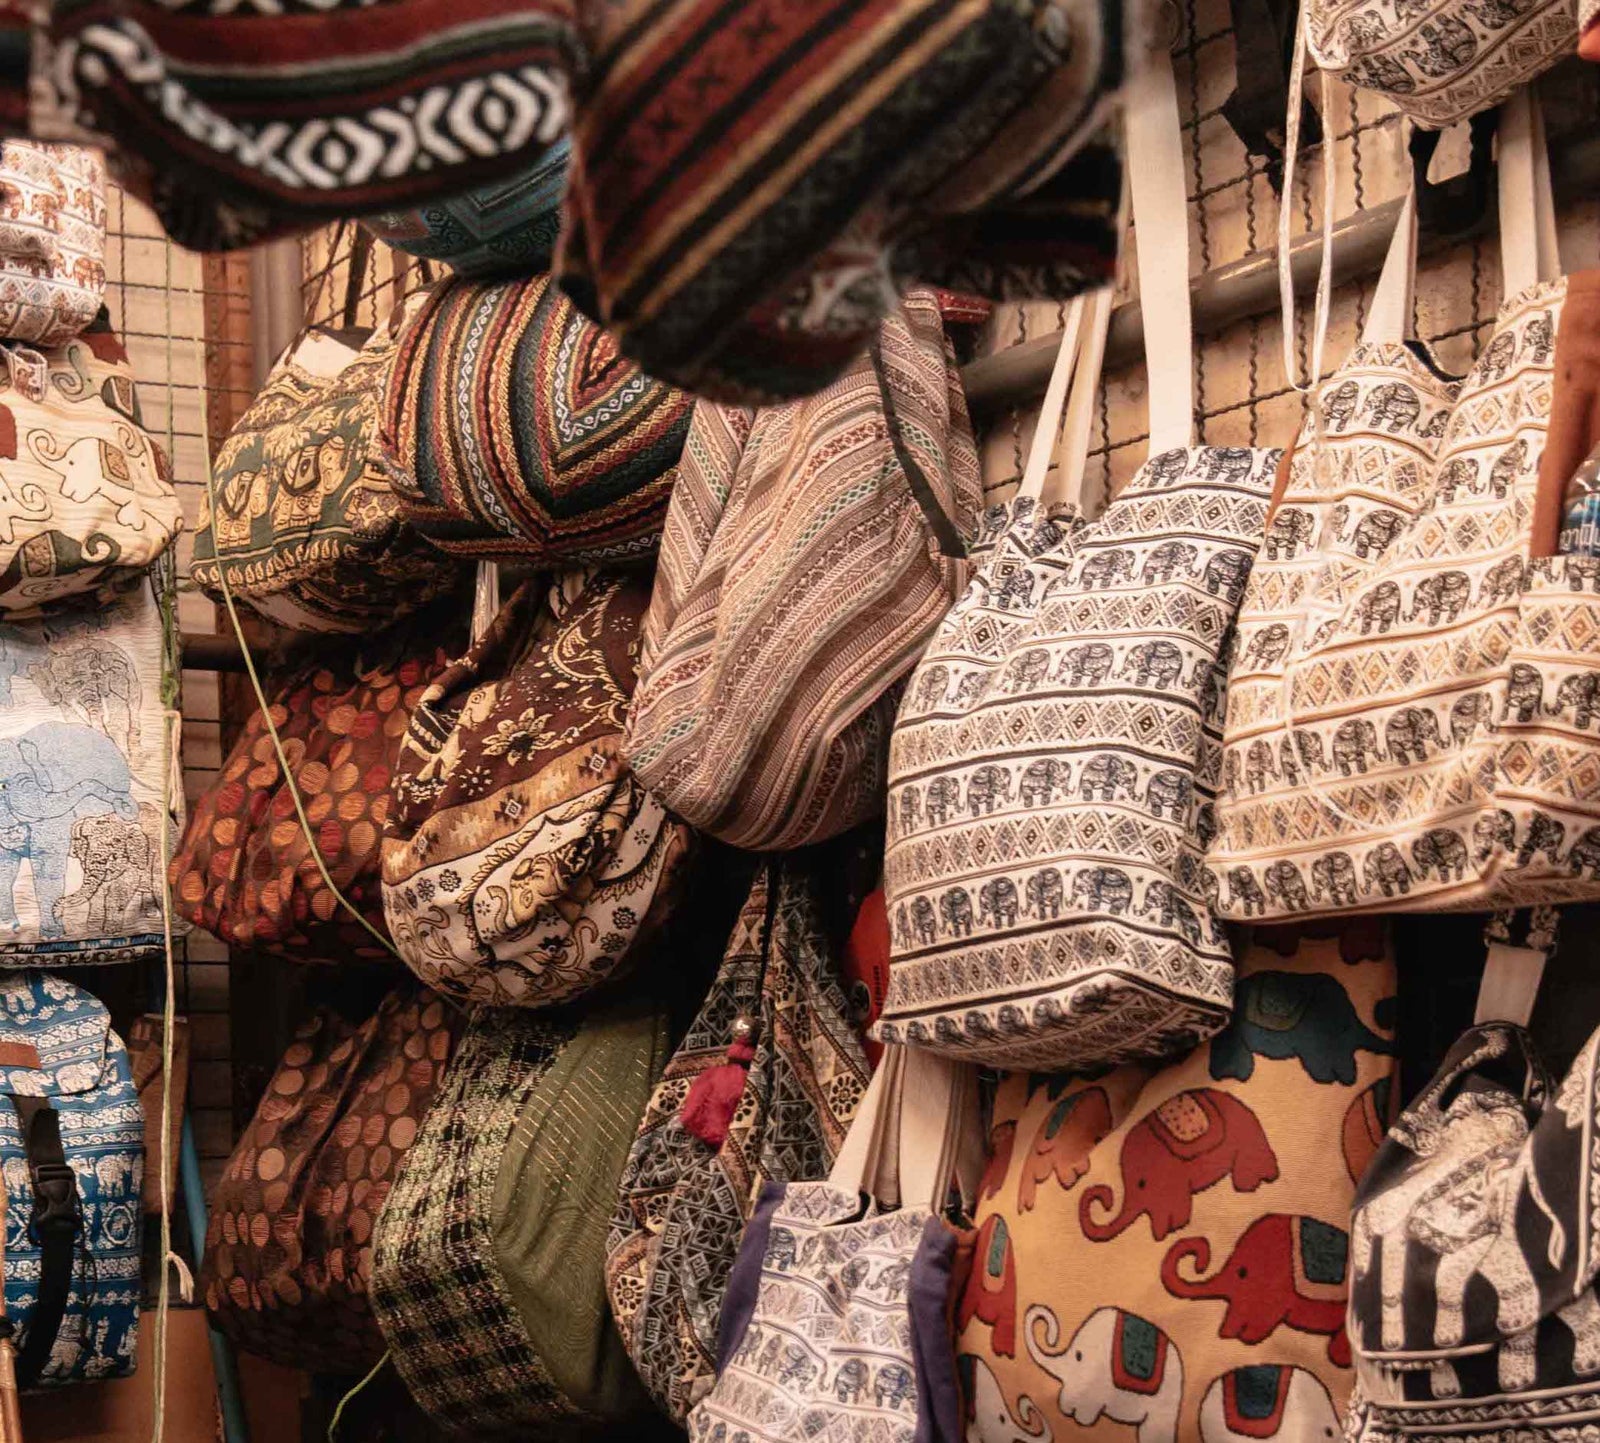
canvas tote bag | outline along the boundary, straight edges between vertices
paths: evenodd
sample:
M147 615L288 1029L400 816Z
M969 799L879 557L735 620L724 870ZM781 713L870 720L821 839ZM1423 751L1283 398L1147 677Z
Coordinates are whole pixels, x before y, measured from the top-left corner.
M42 346L60 346L85 330L102 308L105 286L106 215L105 160L99 151L86 147L41 144L9 139L0 145L0 338Z
M1148 238L1139 267L1151 393L1151 458L1097 521L1059 525L1041 514L1039 496L1071 357L1059 361L1019 495L978 577L941 626L910 681L893 736L885 881L893 944L889 992L877 1027L880 1038L1003 1066L1070 1067L1180 1050L1224 1024L1231 1000L1232 948L1207 915L1200 862L1213 782L1220 658L1261 534L1278 452L1194 445L1186 250L1174 244L1186 231L1181 145L1170 64L1158 55L1129 97L1128 139L1135 217ZM1092 321L1063 453L1080 475L1103 330ZM1105 315L1108 295L1085 305Z
M1240 643L1230 680L1217 834L1207 855L1221 915L1239 920L1353 911L1468 910L1582 899L1600 894L1600 777L1593 729L1600 697L1600 565L1592 558L1554 554L1563 484L1592 444L1591 400L1599 379L1585 338L1600 310L1600 274L1555 280L1555 234L1536 111L1526 93L1508 107L1501 133L1500 208L1507 297L1485 349L1460 385L1441 379L1404 339L1406 236L1399 237L1365 342L1318 393L1241 614Z

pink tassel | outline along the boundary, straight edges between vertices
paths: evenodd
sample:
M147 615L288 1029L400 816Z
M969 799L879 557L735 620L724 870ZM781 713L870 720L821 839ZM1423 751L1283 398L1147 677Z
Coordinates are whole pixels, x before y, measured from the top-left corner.
M727 1051L725 1062L707 1069L695 1077L680 1109L680 1118L685 1130L718 1149L724 1142L746 1084L749 1065L755 1054L753 1023L742 1017L733 1024L734 1039Z

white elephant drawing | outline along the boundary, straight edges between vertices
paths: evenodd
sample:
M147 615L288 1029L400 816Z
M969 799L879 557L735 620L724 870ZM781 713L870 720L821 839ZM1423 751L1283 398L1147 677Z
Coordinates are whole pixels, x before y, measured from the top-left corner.
M60 477L62 495L73 503L85 503L99 495L118 507L117 523L134 530L142 530L145 518L141 499L162 500L169 495L149 440L130 427L119 424L114 442L94 436L81 436L58 449L57 439L47 431L30 431L27 442L36 460Z
M987 1364L974 1355L962 1354L958 1360L962 1370L968 1422L967 1443L1052 1443L1052 1432L1033 1399L1024 1393L1018 1396L1015 1416L1008 1406L1000 1384Z
M1289 1365L1259 1364L1238 1368L1215 1379L1207 1388L1200 1406L1199 1427L1201 1443L1331 1443L1343 1436L1341 1424L1328 1390L1312 1372Z
M1175 1443L1183 1385L1181 1356L1166 1334L1152 1323L1113 1307L1100 1307L1083 1322L1064 1349L1060 1347L1061 1326L1053 1310L1037 1304L1029 1308L1024 1319L1027 1347L1036 1365L1052 1375L1060 1385L1059 1410L1087 1428L1104 1416L1135 1428L1138 1443Z

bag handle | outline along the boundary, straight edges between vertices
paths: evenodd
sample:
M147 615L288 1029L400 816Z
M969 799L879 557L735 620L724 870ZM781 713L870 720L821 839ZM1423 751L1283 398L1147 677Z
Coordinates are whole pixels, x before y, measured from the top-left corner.
M1077 363L1087 298L1080 295L1069 302L1065 315L1062 338L1041 406L1023 475L1016 494L1018 498L1042 499L1056 436L1061 425Z
M1417 250L1417 189L1415 185L1406 193L1361 336L1365 344L1402 343L1413 334L1414 290Z
M1507 300L1543 281L1555 280L1561 273L1556 223L1542 113L1530 85L1522 87L1501 109L1498 168L1500 227L1504 293Z
M1486 961L1477 999L1474 1020L1475 1025L1498 1021L1526 1026L1530 1020L1548 958L1556 947L1560 913L1555 907L1541 906L1524 913L1497 912L1485 927ZM1525 929L1517 926L1524 916L1527 920Z
M1066 503L1080 514L1089 515L1084 493L1088 454L1114 298L1111 287L1104 287L1086 298L1077 362L1056 453L1056 482L1049 490L1048 500Z
M342 310L342 327L347 330L356 327L363 286L372 253L373 239L370 232L358 225L353 228L347 271L347 278Z
M831 1186L848 1193L865 1193L878 1198L882 1184L880 1169L900 1096L900 1086L907 1048L886 1046L827 1178Z

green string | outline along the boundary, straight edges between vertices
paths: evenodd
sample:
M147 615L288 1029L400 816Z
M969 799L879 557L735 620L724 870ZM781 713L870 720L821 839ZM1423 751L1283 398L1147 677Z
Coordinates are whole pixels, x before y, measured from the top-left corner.
M329 1423L327 1434L327 1443L336 1443L338 1430L347 1405L372 1383L381 1371L391 1360L392 1350L386 1350L384 1354L368 1373L340 1399Z

